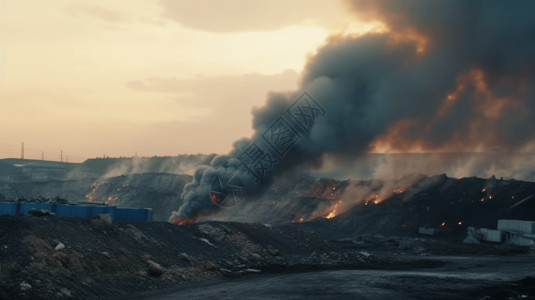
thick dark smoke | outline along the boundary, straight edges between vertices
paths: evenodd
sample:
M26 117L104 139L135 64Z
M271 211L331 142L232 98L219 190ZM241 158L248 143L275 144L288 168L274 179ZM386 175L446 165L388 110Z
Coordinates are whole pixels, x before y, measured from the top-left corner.
M492 1L412 0L406 1L385 0L381 1L350 1L349 6L359 19L378 20L386 25L388 31L360 36L332 36L307 63L301 83L301 90L310 92L326 111L326 115L316 120L311 128L260 183L254 183L235 157L241 153L268 128L273 121L285 111L298 94L271 94L265 106L254 111L253 125L256 133L251 140L238 141L230 155L217 157L210 165L198 169L194 181L186 187L182 195L185 204L169 220L175 222L208 214L214 209L208 195L210 182L215 174L237 173L244 178L249 193L259 193L270 183L269 179L298 166L307 168L321 165L322 160L346 162L365 152L383 151L398 152L500 152L505 154L534 151L535 145L535 101L534 97L535 47L535 20L532 16L535 6L534 1Z

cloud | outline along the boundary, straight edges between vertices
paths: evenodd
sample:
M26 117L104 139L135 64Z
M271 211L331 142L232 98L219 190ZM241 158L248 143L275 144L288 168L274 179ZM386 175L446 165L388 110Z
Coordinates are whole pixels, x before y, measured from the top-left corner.
M322 24L332 23L336 16L340 17L338 2L318 0L294 0L290 1L280 0L223 0L219 1L203 0L161 0L160 2L164 10L163 17L175 21L186 27L205 31L220 32L259 31L275 30L284 27L312 22Z
M126 16L120 12L113 10L90 4L80 3L71 3L65 7L65 12L69 15L74 17L87 16L96 18L112 23L121 23L127 20Z
M279 74L269 75L256 74L254 73L234 76L200 77L191 79L153 78L142 80L136 80L127 82L127 86L132 89L140 91L167 94L183 104L188 104L200 106L205 106L220 112L242 111L245 110L245 113L238 113L238 115L249 116L251 107L262 104L265 100L267 93L275 87L282 90L290 90L295 88L298 78L298 73L292 70L287 70Z
M227 151L231 145L230 141L250 135L252 131L251 124L251 107L262 105L271 90L275 88L279 90L294 90L297 84L299 74L291 69L282 73L272 75L248 74L233 76L203 77L185 80L156 78L127 82L128 87L141 93L152 93L171 99L184 107L206 108L209 113L186 122L161 122L152 126L148 131L139 135L139 139L146 140L148 144L159 145L163 148L174 149L181 153L188 152L223 153ZM169 135L175 138L169 139ZM194 141L195 143L185 141Z

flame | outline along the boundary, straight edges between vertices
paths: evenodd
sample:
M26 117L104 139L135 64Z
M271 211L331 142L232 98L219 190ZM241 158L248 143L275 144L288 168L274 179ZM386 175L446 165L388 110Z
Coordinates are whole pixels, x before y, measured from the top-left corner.
M500 124L504 113L513 109L520 110L525 103L523 97L503 96L493 90L492 83L485 72L478 68L473 68L457 76L454 88L441 95L441 103L430 120L424 123L418 118L407 118L398 120L391 125L381 134L368 144L369 152L373 153L432 152L480 151L497 143L495 132L488 130L489 126ZM448 146L429 143L427 136L433 134L436 129L441 126L445 119L449 119L463 103L460 102L468 96L472 99L470 104L475 112L471 122L466 125L467 130L463 134L459 134ZM420 39L417 34L407 36L415 36L414 41L420 41L422 51L426 52L425 37ZM511 85L523 90L522 83L512 83ZM419 138L414 137L414 132L419 132Z
M217 195L218 194L212 193L210 194L211 200L215 203L219 203L219 199Z
M99 187L103 184L107 184L108 182L109 181L105 181L101 182L93 182L91 185L91 189L92 189L89 193L85 195L85 198L89 201L93 201L97 200L97 198L96 194Z
M175 223L180 226L183 225L189 224L193 224L193 223L197 222L200 216L198 215L195 216L191 218L179 218Z
M332 209L325 217L326 219L330 219L334 218L337 214L338 207L339 208L342 204L342 200L338 200L335 204Z
M335 195L336 187L337 186L333 186L329 188L330 190L328 197L328 199L333 200L337 197Z
M397 188L393 190L393 193L397 194L401 194L405 192L405 190L401 188Z
M110 201L111 205L115 205L115 203L118 199L118 197L116 196L109 196L107 199L109 203Z
M306 220L302 217L301 217L297 219L292 221L292 223L302 223Z
M100 184L96 182L93 182L91 185L91 189L92 189L89 193L85 195L85 198L89 201L95 201L96 199L96 195L95 195L98 188Z

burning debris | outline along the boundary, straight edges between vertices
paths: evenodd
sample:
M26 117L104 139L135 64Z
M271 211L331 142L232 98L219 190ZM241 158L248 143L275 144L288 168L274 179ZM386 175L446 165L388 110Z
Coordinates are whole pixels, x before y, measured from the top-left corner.
M342 204L342 200L338 200L335 204L331 211L325 216L326 219L330 219L334 218L337 214L337 210L339 209Z

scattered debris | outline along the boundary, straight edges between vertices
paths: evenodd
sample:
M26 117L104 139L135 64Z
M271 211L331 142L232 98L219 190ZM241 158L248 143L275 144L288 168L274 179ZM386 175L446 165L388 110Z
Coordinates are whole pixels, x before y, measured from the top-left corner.
M51 212L51 211L43 209L39 209L33 208L35 209L31 209L28 213L33 216L49 216L55 214Z
M199 238L199 240L213 247L217 247L205 238Z
M66 247L65 246L63 243L59 242L54 249L55 250L57 251L62 250Z
M24 291L31 289L32 287L31 285L25 282L21 282L20 285L19 284L21 290Z
M155 276L156 277L161 276L164 272L165 271L163 267L159 264L150 259L146 262L148 262L148 271L151 276Z

